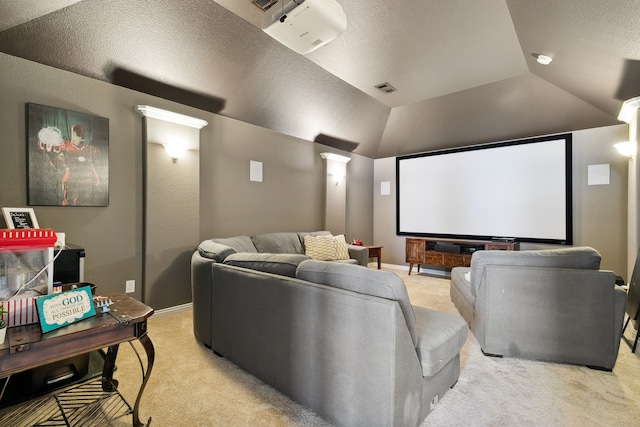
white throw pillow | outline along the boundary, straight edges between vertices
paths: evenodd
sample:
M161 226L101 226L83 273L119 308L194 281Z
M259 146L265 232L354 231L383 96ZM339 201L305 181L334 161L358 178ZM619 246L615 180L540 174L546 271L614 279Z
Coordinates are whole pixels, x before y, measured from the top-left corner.
M341 235L334 236L335 247L336 251L336 260L343 260L350 259L350 257L346 241L345 236L341 234Z
M334 236L330 235L324 235L320 236L304 236L305 252L306 255L313 259L327 261L332 260L336 260L336 248Z

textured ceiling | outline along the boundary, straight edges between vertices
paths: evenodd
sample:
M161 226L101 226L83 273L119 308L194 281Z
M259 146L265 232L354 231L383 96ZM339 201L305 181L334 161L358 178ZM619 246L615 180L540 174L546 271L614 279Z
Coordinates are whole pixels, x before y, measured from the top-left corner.
M307 140L316 141L373 158L615 124L622 100L640 95L640 7L637 0L401 0L339 0L348 18L347 30L339 38L306 56L298 55L270 38L260 28L264 13L248 0L155 0L20 1L0 0L0 52L150 93ZM548 67L536 63L532 53L545 53L555 59ZM399 91L386 95L376 91L375 84L389 82Z
M57 10L78 2L79 0L49 0L45 1L33 0L18 1L12 0L2 0L0 3L0 31L13 27Z

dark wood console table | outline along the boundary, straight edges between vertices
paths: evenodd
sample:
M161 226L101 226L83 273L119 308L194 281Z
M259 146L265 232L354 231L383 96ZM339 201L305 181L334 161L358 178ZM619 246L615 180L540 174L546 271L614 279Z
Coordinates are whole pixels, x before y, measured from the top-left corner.
M410 264L409 271L410 276L414 264L418 264L418 272L421 265L426 265L451 269L458 266L470 266L472 253L478 250L519 250L519 242L515 241L471 240L415 237L417 238L406 238L406 262Z
M139 406L142 394L147 383L153 366L155 354L153 345L147 334L147 320L153 313L153 309L126 295L118 294L106 294L113 302L108 313L100 313L95 316L42 335L39 324L33 324L8 328L6 342L0 345L0 377L10 381L10 376L19 372L96 350L107 348L102 377L98 382L98 391L104 394L116 393L123 400L117 391L118 380L113 379L113 375L119 344L137 339L142 345L147 355L147 368L143 372L143 379L133 409L126 403L126 407L131 410L124 414L133 414L133 427L145 426L139 419ZM66 413L64 405L58 405L57 413L48 413L44 419L36 418L37 425L76 425L69 422L73 417ZM0 425L32 425L36 423L20 424L13 417L20 416L24 418L26 412L19 409L28 402L8 407L0 412ZM75 403L71 405L72 416L82 412L79 404ZM34 412L38 407L48 406L38 402L29 409ZM76 393L77 400L84 399ZM83 389L91 389L91 383ZM0 401L4 390L0 389ZM29 412L29 416L41 416ZM76 388L83 391L82 385ZM146 425L150 424L150 417Z

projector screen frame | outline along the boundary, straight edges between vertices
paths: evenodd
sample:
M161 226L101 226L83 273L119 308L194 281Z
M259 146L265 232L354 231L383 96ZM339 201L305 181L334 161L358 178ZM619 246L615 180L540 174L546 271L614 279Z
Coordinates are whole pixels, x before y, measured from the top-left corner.
M413 154L396 157L396 236L410 236L449 239L472 240L509 240L514 239L520 242L538 243L564 245L573 245L573 206L572 183L572 133L561 134L489 143ZM447 233L401 230L401 176L400 163L404 160L448 154L453 154L492 149L553 141L561 141L564 140L564 189L565 195L564 200L565 216L564 220L565 234L564 238L541 238L533 236L503 236L499 235Z

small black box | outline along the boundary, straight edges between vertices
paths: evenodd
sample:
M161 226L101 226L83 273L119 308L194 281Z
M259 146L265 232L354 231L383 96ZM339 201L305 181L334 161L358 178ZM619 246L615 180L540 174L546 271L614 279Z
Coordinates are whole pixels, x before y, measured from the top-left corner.
M460 246L455 244L449 243L436 242L434 246L434 250L438 252L442 252L458 254L460 253Z

